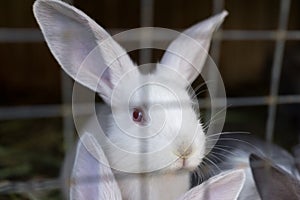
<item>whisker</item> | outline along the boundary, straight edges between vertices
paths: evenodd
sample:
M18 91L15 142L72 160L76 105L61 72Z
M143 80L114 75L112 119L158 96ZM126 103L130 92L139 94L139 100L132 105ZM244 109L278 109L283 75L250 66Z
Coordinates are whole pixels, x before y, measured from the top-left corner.
M203 158L205 159L211 163L220 171L222 170L212 161L207 157Z
M221 148L217 147L215 147L213 148L227 153L234 156L239 156L235 153L234 153L231 151Z
M213 146L217 147L220 147L224 149L226 149L226 148L231 150L235 147L226 145L218 144L218 143ZM213 149L214 147L211 148Z
M206 122L203 126L203 129L206 130L209 128L209 125L214 124L219 121L223 119L221 117L219 118L211 119L207 124Z
M231 150L233 149L233 147L222 145L221 145L217 143L215 144L211 147L206 147L206 150L209 152L214 152L215 149L216 151L216 147L220 147L222 151L223 150L228 150L226 149Z
M216 161L220 161L222 162L225 160L222 160L219 156L218 158L218 154L214 152L213 152L207 157L212 157L216 159ZM222 154L221 155L224 157Z
M208 135L207 137L206 135L207 138L221 135L225 135L236 134L252 134L250 132L240 131L235 131L231 132L222 132Z
M199 92L195 93L193 97L191 98L195 98L199 96L198 95L202 94L208 91L208 89L205 89L201 90Z
M211 154L209 156L211 155L220 156L226 159L229 159L230 157L230 156L217 152L211 152ZM222 158L217 158L222 162L225 162L225 160L220 159Z
M215 171L219 169L217 168L212 168L211 165L206 162L205 161L205 166L202 166L202 171L204 171L207 173L205 175L207 176L203 178L207 178L213 175L219 173ZM200 168L199 170L201 170Z
M210 122L215 119L218 115L225 111L229 106L227 106L221 109L216 113L205 123L204 122L204 126L207 126L212 123Z
M198 185L202 182L203 182L204 173L203 175L202 172L199 167L194 171L196 176L195 176L197 181L197 185Z
M195 94L202 86L207 85L210 83L212 83L216 81L214 80L208 80L202 83L196 87L195 86L194 92L195 90Z
M210 167L212 165L209 165L205 160L201 163L202 164L198 166L197 172L200 178L199 181L203 182L205 179L211 176L211 174L216 174L215 170ZM209 170L206 169L209 168Z
M222 141L235 141L246 144L247 145L257 151L257 154L258 152L261 156L266 155L261 151L263 150L261 150L256 146L246 141L240 139L234 138L220 138L216 139L211 139L206 141L217 141L215 140Z
M192 175L193 179L197 180L197 184L195 185L198 185L198 178L196 170L197 170L196 168L193 172L192 170Z

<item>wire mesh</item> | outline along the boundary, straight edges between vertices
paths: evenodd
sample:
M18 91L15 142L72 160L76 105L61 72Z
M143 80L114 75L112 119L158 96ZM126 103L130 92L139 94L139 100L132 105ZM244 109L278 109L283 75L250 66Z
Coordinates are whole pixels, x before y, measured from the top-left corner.
M279 87L284 53L286 41L291 40L300 40L300 30L289 30L287 29L290 12L291 0L280 0L280 11L277 30L226 30L220 29L214 36L211 53L215 63L219 63L222 41L250 40L261 40L276 41L274 52L270 85L270 93L268 96L248 97L232 97L227 99L229 107L247 107L264 105L268 106L268 112L266 126L266 138L269 142L273 141L276 116L276 109L279 104L296 104L300 103L300 95L286 95L284 96L279 94ZM74 128L71 110L72 82L62 71L61 78L62 104L42 105L22 106L0 107L0 120L30 119L43 118L63 117L63 127L65 151L71 151L74 144ZM56 179L37 182L8 182L0 183L0 194L15 193L29 193L34 190L49 190L59 188L60 177ZM0 43L20 43L18 42L38 43L42 42L43 38L39 30L31 28L0 28ZM154 5L154 1L150 0L141 0L141 26L153 26ZM213 0L213 13L219 13L227 3L222 0ZM140 55L141 63L147 63L151 57L150 50ZM173 39L166 35L160 35L154 38L152 42L159 41L169 41ZM139 42L139 38L143 38L143 36L131 36L127 38L122 39L127 42ZM123 31L125 29L110 29L111 34ZM207 107L207 104L200 104L200 107ZM146 189L144 189L143 196L145 195Z

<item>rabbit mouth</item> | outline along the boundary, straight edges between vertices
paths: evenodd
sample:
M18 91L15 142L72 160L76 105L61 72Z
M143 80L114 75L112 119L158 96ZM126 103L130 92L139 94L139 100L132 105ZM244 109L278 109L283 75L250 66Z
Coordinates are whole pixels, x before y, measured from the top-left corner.
M192 159L187 159L183 158L182 161L182 169L184 169L190 171L194 171L197 167L199 163L198 162L196 163L191 160Z
M190 171L190 172L194 171L197 167L199 163L194 160L195 159L182 157L180 158L179 158L173 163L169 166L167 171L174 171L172 172L178 171L182 171L182 170L186 171Z

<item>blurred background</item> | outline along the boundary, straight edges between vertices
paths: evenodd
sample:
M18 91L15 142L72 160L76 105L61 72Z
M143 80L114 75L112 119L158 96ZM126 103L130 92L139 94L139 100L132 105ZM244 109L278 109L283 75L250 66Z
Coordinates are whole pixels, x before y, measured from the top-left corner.
M224 9L228 10L229 14L220 30L215 36L211 50L211 55L219 68L223 78L228 98L227 120L223 131L245 131L264 139L270 140L292 152L294 147L299 143L300 125L300 0L253 0L249 2L237 0L166 0L162 1L156 0L69 0L68 2L80 9L113 34L129 29L145 26L163 27L178 30L182 30ZM72 150L76 140L76 132L74 128L70 107L72 87L73 82L62 71L48 49L45 43L32 13L32 5L35 0L5 0L0 3L0 55L1 60L0 77L0 199L62 199L62 195L58 189L60 172L65 153ZM145 57L150 61L155 62L160 59L163 52L154 50L149 53L138 51L130 54L137 63L144 63ZM200 83L197 79L195 86Z

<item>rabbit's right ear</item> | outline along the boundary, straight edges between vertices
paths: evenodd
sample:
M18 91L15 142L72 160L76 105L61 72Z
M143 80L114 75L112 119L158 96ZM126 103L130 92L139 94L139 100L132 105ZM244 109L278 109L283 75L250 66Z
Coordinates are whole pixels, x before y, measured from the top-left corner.
M268 199L277 200L283 200L287 199L292 200L296 200L300 199L300 182L296 179L290 174L276 166L275 166L269 161L258 156L254 154L250 154L250 164L254 180L258 191L262 199L263 200L270 200Z
M59 0L36 0L33 7L35 17L41 29L47 43L53 55L61 66L73 79L94 91L98 92L107 103L109 102L112 90L122 75L128 71L135 67L131 60L124 50L120 47L118 43L114 41L108 33L94 21L81 11Z
M158 74L161 67L165 66L175 70L187 80L191 84L198 77L200 72L201 72L207 58L210 45L213 34L217 28L221 25L228 12L224 11L203 21L189 28L179 35L169 46L162 58L161 62L162 66L157 68ZM197 66L193 66L196 62Z
M244 184L245 180L245 175L243 170L236 170L234 171L222 173L211 178L200 185L196 187L193 188L189 191L181 198L178 200L236 200Z
M122 199L120 190L112 172L108 164L108 162L101 148L97 143L95 138L89 133L85 133L80 139L77 148L76 156L73 169L71 178L70 197L71 200L100 200L104 199L113 200L120 200Z

